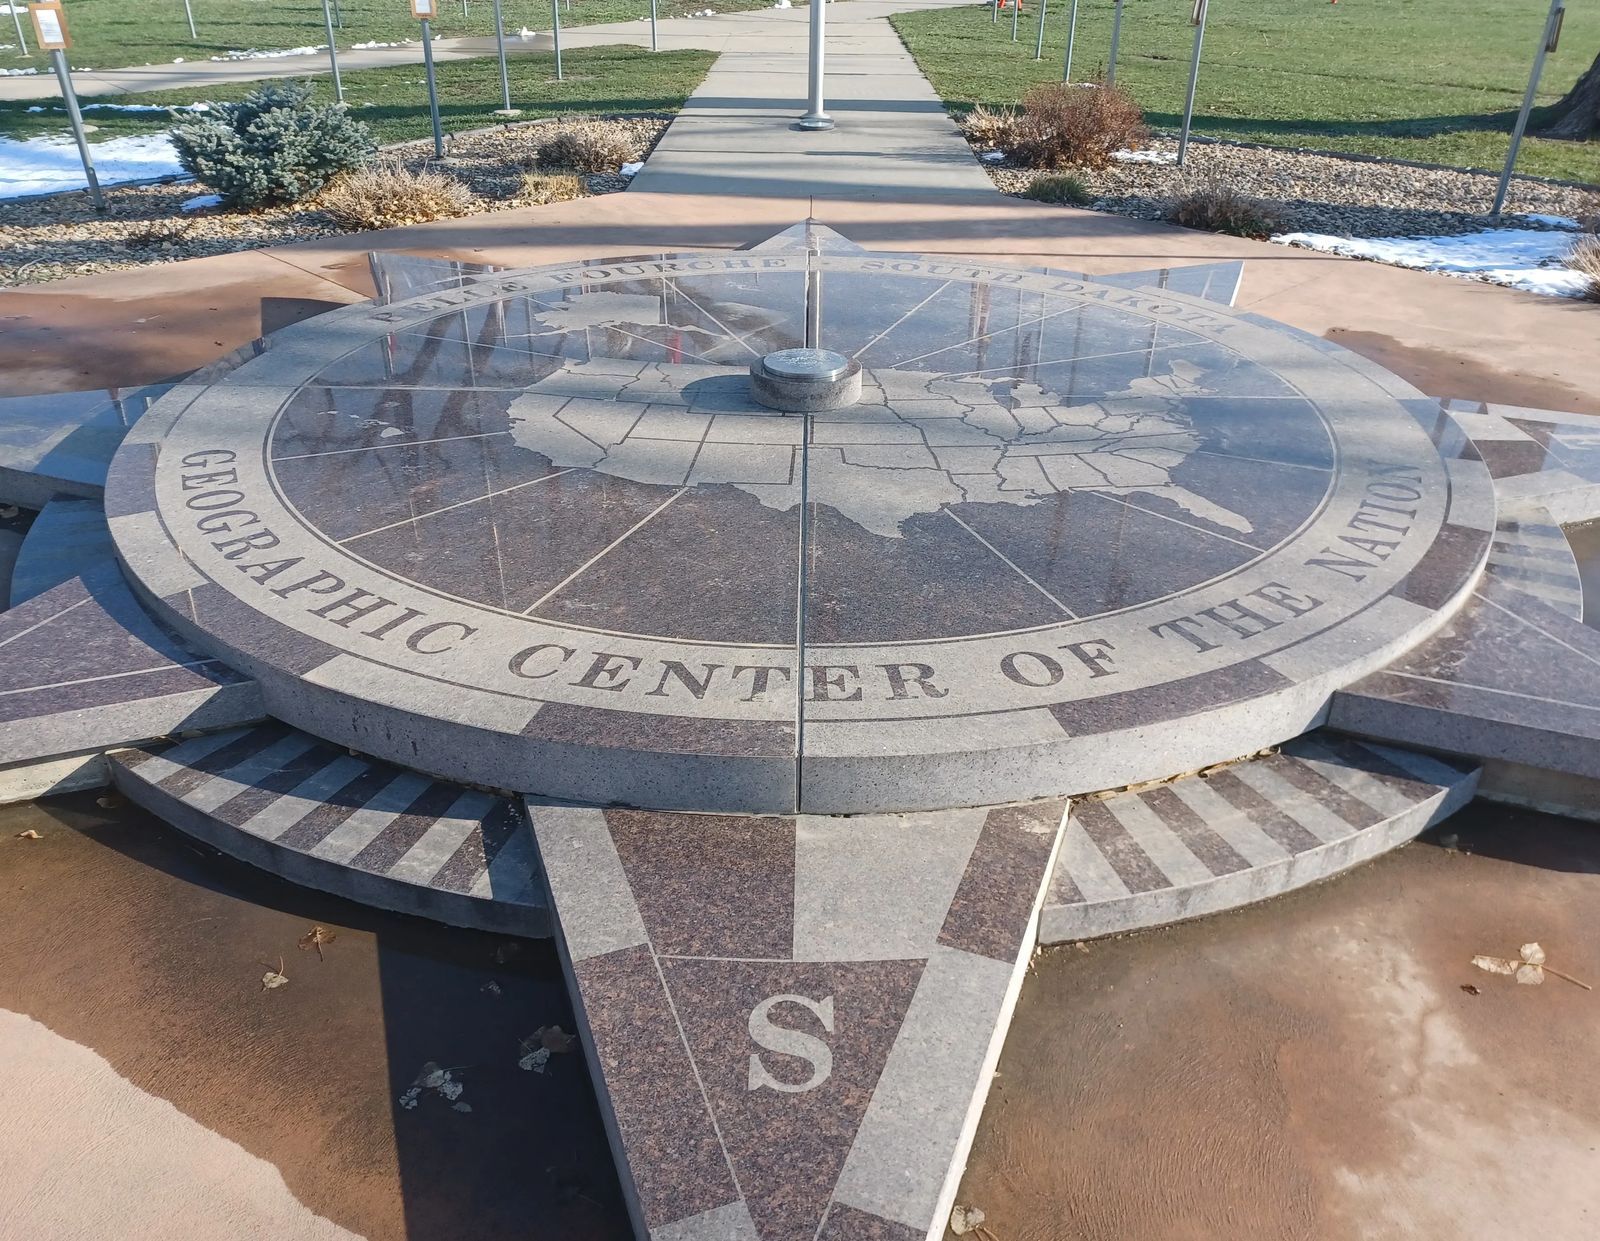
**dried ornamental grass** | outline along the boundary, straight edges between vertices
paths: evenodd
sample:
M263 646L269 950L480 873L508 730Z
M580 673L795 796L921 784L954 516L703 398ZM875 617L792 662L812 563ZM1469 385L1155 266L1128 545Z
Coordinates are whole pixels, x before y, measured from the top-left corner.
M1103 169L1111 165L1114 152L1142 145L1149 137L1141 109L1130 94L1121 87L1103 83L1087 84L1043 83L1030 88L1022 99L1023 114L1017 121L1016 153L1032 167L1051 169L1072 168Z
M397 163L383 162L340 176L327 187L316 204L341 226L353 230L383 229L461 216L472 211L477 203L469 189L453 177L430 168L412 171Z
M1209 185L1186 193L1173 203L1167 215L1169 222L1191 228L1262 240L1281 230L1281 217L1272 204L1241 193L1226 185Z
M1009 108L991 109L980 103L970 110L962 120L961 125L968 139L975 145L1009 151L1017 145L1019 119L1015 110Z
M1094 201L1095 195L1081 178L1069 174L1038 176L1022 191L1022 196L1035 201L1083 207Z
M552 174L528 173L523 176L522 188L514 197L514 201L520 205L544 205L571 200L584 196L587 192L584 183L578 176L571 174Z
M622 135L601 127L562 129L538 145L536 152L536 166L542 170L555 170L586 174L615 172L634 155L633 143Z
M1583 295L1589 301L1600 302L1600 236L1585 236L1578 240L1564 262L1567 267L1587 277L1587 283Z

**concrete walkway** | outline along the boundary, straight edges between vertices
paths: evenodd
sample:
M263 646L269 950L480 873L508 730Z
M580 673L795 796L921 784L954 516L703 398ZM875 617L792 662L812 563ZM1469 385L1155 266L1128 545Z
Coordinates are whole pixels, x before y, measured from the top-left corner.
M909 199L969 195L992 200L996 191L933 89L886 19L893 12L951 6L961 0L861 0L828 5L826 106L837 125L831 131L805 132L793 123L807 92L809 16L805 9L770 11L745 22L753 33L730 41L700 87L694 92L633 183L632 192L788 197Z

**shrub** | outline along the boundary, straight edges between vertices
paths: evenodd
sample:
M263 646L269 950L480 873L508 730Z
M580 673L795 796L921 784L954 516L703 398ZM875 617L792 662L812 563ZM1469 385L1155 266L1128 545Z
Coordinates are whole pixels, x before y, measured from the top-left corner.
M536 154L537 168L587 174L616 171L633 157L633 144L621 134L600 126L559 130L539 144Z
M1587 277L1587 285L1583 295L1587 300L1600 302L1600 236L1585 236L1578 240L1564 262L1567 267Z
M309 82L265 86L251 92L242 102L215 105L206 112L188 115L177 123L170 134L182 167L207 187L221 196L227 206L247 207L296 202L317 192L337 174L361 166L376 149L368 126L351 118L342 105L313 105Z
M981 147L1011 151L1017 144L1019 119L1014 109L1005 108L992 110L980 104L972 108L961 121L962 129L971 143Z
M1081 178L1068 174L1036 177L1022 193L1023 197L1041 202L1069 205L1082 207L1091 203L1095 196Z
M524 175L521 191L512 197L520 204L543 205L570 200L583 196L585 192L584 184L578 176L571 174L550 174L528 173Z
M1073 168L1102 169L1110 165L1113 153L1144 142L1149 136L1139 107L1127 90L1114 85L1049 83L1032 86L1022 98L1022 115L1017 120L1016 151L1031 166L1048 169Z
M471 211L476 202L467 187L452 176L430 169L414 172L397 163L387 162L337 176L325 189L316 204L343 227L356 230L380 229L460 216Z
M1228 186L1214 185L1190 191L1174 201L1167 214L1168 221L1186 227L1255 239L1265 239L1281 229L1281 216L1272 204L1240 193Z
M170 245L174 246L186 239L195 222L191 219L178 219L174 220L156 219L134 225L122 236L123 245L132 248L159 248Z

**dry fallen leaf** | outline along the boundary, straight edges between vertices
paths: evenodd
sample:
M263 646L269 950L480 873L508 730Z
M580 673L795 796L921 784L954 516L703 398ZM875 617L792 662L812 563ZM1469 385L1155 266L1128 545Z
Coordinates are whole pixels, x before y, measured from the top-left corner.
M9 519L18 516L20 510L17 505L5 504L0 504L0 519Z
M300 950L305 951L315 947L320 962L323 958L322 946L331 943L337 938L336 934L319 925L315 925L309 932L298 940L298 946Z
M1548 965L1545 951L1538 942L1530 942L1521 946L1518 958L1511 959L1482 955L1472 957L1472 965L1487 972L1514 977L1517 984L1536 985L1542 984L1546 971L1587 990L1593 989L1590 985Z
M1470 995L1476 996L1481 994L1481 989L1474 984L1460 984L1460 990Z
M559 1054L570 1052L575 1040L575 1036L566 1032L558 1025L539 1028L534 1034L540 1041L541 1046L552 1053Z
M119 809L125 804L125 799L118 794L110 793L96 799L96 805L103 809Z
M41 838L40 834L33 829L28 829L16 834L17 839L37 840Z
M978 1231L985 1218L985 1213L980 1208L958 1204L952 1210L950 1221L950 1229L956 1236L964 1236Z
M283 970L283 962L281 957L277 969L268 968L262 979L262 991L275 989L285 986L289 981Z

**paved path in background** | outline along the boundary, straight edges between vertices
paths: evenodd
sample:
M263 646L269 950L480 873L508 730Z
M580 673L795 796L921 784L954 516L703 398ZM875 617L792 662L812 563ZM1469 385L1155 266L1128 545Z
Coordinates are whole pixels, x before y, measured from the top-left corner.
M804 108L807 90L809 9L763 10L698 19L671 19L658 23L658 45L663 49L710 49L721 54L635 180L635 189L657 192L781 197L888 198L996 194L935 92L886 19L894 12L957 6L970 0L853 0L829 5L826 94L837 128L821 132L798 131L793 121ZM193 89L198 93L219 84L328 72L328 59L322 54L266 60L135 67L74 75L83 95ZM607 45L649 45L649 23L636 21L579 27L563 34L563 49ZM421 58L420 44L341 53L343 70L414 63ZM54 97L54 81L42 77L0 78L0 100ZM447 61L495 54L493 38L438 40L435 56ZM518 55L547 54L554 44L547 33L509 44Z

